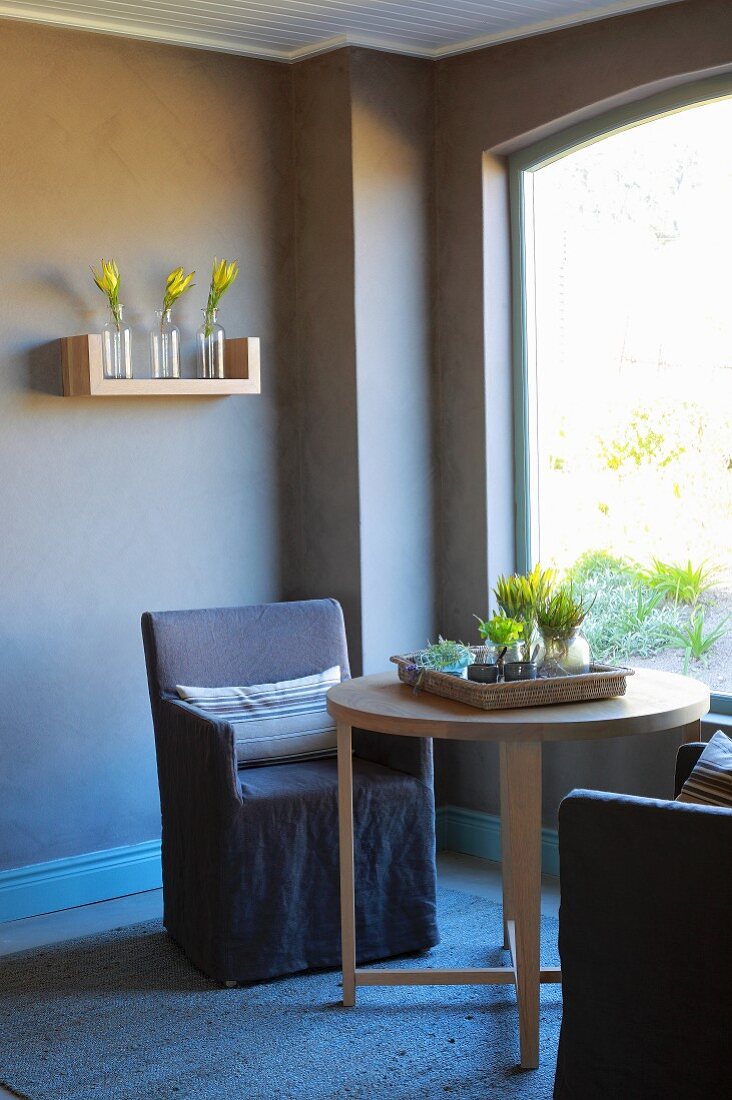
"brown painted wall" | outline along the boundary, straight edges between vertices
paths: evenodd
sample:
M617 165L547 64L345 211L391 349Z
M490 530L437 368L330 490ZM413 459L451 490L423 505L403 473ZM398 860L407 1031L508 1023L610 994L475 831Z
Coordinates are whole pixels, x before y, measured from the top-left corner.
M278 403L278 388L288 394L292 305L290 72L285 66L7 21L0 28L0 868L151 839L159 833L159 814L152 736L139 626L142 610L235 604L277 598L281 595L283 483L290 482L288 438ZM240 258L242 274L224 302L221 319L230 334L262 337L263 395L222 399L61 399L58 336L93 330L104 318L104 301L90 279L89 264L111 254L120 262L137 366L147 370L146 332L168 271L180 262L198 270L197 287L176 311L185 336L185 366L192 369L192 342L214 254Z
M436 601L433 498L432 250L433 246L433 66L427 62L364 50L341 50L298 64L293 69L297 246L297 341L301 509L300 516L301 568L293 577L292 593L303 595L335 594L344 606L353 670L384 669L390 653L422 641L433 633Z
M297 344L301 507L297 529L289 534L300 543L300 571L293 577L292 592L302 596L333 595L341 601L347 621L350 657L355 672L361 669L360 563L354 279L353 200L349 52L341 49L298 64L293 70L293 111L295 175Z
M732 6L725 0L687 0L681 3L597 22L448 59L437 65L438 356L440 377L442 485L441 628L452 636L471 633L471 613L485 611L488 588L498 572L512 567L513 518L512 481L509 227L505 164L500 152L528 145L549 130L557 130L626 100L651 94L662 86L732 66ZM653 745L610 743L605 748L557 747L548 750L545 766L545 821L553 825L557 802L571 786L582 785L660 795L668 793L675 745L656 739ZM493 811L497 809L497 763L490 749L439 746L442 800Z
M228 604L297 595L336 595L346 609L354 668L378 662L400 630L471 634L473 611L484 611L490 575L512 564L508 209L502 153L579 117L701 71L732 65L732 7L722 0L687 2L501 46L433 64L361 51L337 51L292 67L10 22L0 23L0 482L2 577L0 590L0 868L147 839L158 831L155 773L138 627L142 609ZM180 308L187 369L211 255L236 255L243 274L224 306L224 321L231 334L259 334L263 341L263 395L219 401L61 401L56 337L97 327L104 311L86 267L104 252L122 264L138 362L146 357L145 331L167 269L180 261L198 269L200 285ZM547 822L562 792L577 783L664 794L673 747L611 744L548 751L545 778ZM495 760L485 749L437 746L441 799L490 810L496 807Z

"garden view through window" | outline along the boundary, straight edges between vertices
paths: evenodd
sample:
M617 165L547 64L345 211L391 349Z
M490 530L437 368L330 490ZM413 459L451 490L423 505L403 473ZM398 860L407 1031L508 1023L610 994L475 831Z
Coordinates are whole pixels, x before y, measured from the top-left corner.
M714 693L732 693L732 126L732 100L726 99L688 109L610 136L534 171L526 190L528 339L531 400L531 458L532 557L567 571L575 584L596 597L585 627L595 658L689 674L707 682Z

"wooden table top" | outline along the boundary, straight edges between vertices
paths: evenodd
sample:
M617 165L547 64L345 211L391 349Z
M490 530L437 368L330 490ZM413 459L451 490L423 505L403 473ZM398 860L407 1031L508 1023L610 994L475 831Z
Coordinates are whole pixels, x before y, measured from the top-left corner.
M400 682L395 671L347 680L331 689L328 694L328 711L337 720L368 730L403 735L481 741L523 740L533 742L542 741L587 740L651 733L678 728L699 720L709 710L710 696L707 686L689 677L652 670L639 670L627 680L627 695L611 699L508 710L486 711L424 692L415 695L411 687Z

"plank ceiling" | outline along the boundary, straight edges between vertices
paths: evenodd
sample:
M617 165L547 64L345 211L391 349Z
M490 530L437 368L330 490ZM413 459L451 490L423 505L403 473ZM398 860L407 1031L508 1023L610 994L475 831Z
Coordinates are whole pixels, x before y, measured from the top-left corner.
M0 0L0 17L53 24L286 61L349 44L435 58L576 23L681 0L187 0L29 0Z

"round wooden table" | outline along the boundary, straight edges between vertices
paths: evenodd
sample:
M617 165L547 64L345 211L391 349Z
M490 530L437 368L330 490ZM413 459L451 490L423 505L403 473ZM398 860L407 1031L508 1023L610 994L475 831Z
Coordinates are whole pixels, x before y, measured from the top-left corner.
M357 985L514 984L517 992L521 1067L536 1068L539 1062L539 983L561 981L560 969L540 967L541 811L541 746L544 741L589 740L681 730L684 741L700 740L700 718L709 710L709 689L691 678L644 669L628 679L627 695L607 700L490 712L426 693L416 694L392 672L343 681L328 693L328 712L337 720L343 1005L354 1006ZM511 951L512 966L493 968L437 969L360 969L356 967L353 829L352 727L388 734L499 743L504 946Z

